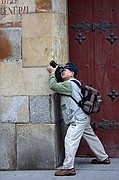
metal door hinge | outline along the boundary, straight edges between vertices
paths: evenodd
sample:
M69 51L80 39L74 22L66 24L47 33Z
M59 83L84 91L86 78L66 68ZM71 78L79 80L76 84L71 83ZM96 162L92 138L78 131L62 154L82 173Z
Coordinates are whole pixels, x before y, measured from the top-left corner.
M111 31L118 27L117 25L112 22L106 22L102 20L100 20L99 23L91 22L93 23L88 23L88 21L84 21L80 23L77 23L77 22L73 25L71 27L75 32L79 32L79 33L76 38L76 39L79 43L80 45L83 41L84 40L87 38L81 33L86 33L90 30L95 31L98 29L100 33L107 31L105 30L109 30ZM107 38L106 36L106 40L107 40L112 44L119 38L113 33L115 32L111 33Z

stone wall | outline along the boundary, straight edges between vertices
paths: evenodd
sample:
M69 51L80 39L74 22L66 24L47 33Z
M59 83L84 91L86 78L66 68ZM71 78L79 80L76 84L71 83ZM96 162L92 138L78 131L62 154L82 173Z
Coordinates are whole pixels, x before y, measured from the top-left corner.
M52 169L61 164L63 157L63 141L64 131L62 131L64 125L61 120L60 105L60 96L54 93L49 89L48 82L48 73L46 67L50 60L54 59L58 63L63 64L68 61L68 48L67 25L67 0L0 0L0 68L0 170L23 169Z

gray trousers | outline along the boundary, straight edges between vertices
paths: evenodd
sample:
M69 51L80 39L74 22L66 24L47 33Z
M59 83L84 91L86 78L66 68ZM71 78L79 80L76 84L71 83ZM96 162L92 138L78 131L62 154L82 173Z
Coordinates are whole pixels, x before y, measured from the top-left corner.
M88 117L86 118L81 120L77 120L75 123L71 124L70 125L67 130L67 132L65 138L65 157L62 169L70 169L74 167L74 162L76 153L80 143L81 137L83 136L86 141L91 149L92 151L99 160L101 161L105 160L108 156L105 151L103 146L101 142L94 132L90 124L90 117Z

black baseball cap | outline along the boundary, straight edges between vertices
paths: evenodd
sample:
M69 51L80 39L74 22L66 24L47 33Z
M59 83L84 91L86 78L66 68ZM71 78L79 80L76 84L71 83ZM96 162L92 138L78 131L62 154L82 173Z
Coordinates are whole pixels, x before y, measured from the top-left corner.
M63 67L70 70L74 72L75 76L78 74L78 69L76 65L77 64L75 64L71 62L67 62L69 63L65 63L67 64Z

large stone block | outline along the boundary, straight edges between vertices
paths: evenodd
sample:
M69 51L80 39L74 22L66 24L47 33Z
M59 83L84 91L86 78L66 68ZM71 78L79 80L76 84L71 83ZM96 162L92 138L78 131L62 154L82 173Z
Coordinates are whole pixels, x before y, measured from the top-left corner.
M54 107L53 100L52 96L31 96L30 99L30 122L33 123L53 123L54 121Z
M29 121L29 109L28 104L29 106L29 101L27 96L18 96L8 97L0 96L0 122L12 122L16 123L23 122L28 123Z
M15 145L16 141L15 134L16 136L15 131L15 125L13 124L0 123L0 169L3 170L8 170L15 169L16 165L16 150Z
M41 13L37 14L31 14L23 15L22 24L22 31L23 39L22 43L23 47L23 67L29 67L46 66L52 58L52 51L53 53L52 46L52 33L53 17L52 13Z
M47 67L37 68L22 68L22 64L20 63L10 63L12 62L2 63L1 61L0 66L0 95L3 96L19 96L24 95L22 96L35 95L47 95L52 93L53 92L49 89L48 78L48 72L46 68Z
M36 67L47 66L51 60L52 58L52 39L50 38L38 38L32 39L32 38L30 39L23 39L22 44L23 42L23 67Z
M22 17L22 37L25 38L51 38L53 34L53 28L52 30L53 24L53 14L51 13L40 13L36 14L23 14Z
M36 123L43 124L48 124L48 123L50 124L60 122L62 121L61 111L60 102L60 95L58 94L54 94L56 95L39 96L30 96L30 123L38 124Z
M0 47L0 60L3 61L3 60L7 62L8 61L17 61L21 60L21 28L0 28L0 39L2 42L1 46Z
M17 169L51 169L55 167L56 166L55 157L55 144L54 140L55 132L54 134L55 128L55 126L53 125L33 125L27 124L29 125L17 125L17 165Z

